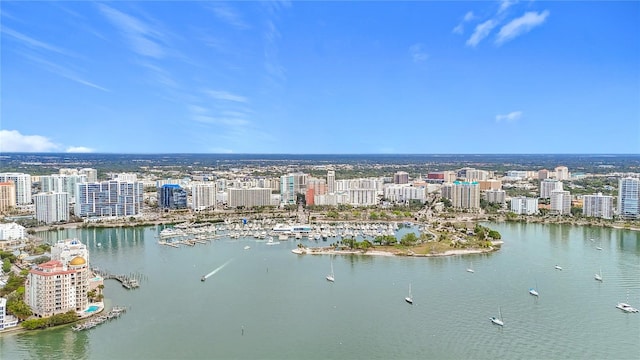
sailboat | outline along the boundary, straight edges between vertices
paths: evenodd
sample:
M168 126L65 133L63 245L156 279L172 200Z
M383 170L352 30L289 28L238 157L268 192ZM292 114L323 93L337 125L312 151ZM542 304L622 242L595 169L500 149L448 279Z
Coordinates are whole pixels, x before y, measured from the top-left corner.
M333 257L331 257L331 272L330 274L326 276L326 279L331 282L334 282L335 280L334 276L333 263Z
M597 245L596 250L603 250L603 248L601 246L601 242L600 240L598 247Z
M493 324L501 326L504 326L504 323L502 317L501 310L499 307L499 318L495 317L495 316L490 318L490 320Z
M600 268L600 272L595 274L594 276L595 280L600 281L602 282L603 280L602 276L602 272Z
M537 281L536 283L536 287L534 288L530 288L529 290L529 294L530 294L534 296L538 297L539 295L538 291L536 290L537 286Z
M411 284L409 284L409 296L405 297L405 301L410 304L413 304L413 300L411 290Z
M472 263L470 263L470 265L466 270L467 272L474 273L474 270L472 266Z

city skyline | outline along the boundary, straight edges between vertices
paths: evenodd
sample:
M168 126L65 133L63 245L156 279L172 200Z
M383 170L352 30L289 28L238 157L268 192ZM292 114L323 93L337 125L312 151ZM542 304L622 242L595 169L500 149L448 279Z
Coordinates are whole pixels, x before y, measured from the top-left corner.
M457 2L166 2L4 2L0 3L2 76L0 152L188 153L353 154L588 153L627 154L640 152L640 2L551 2L515 1Z

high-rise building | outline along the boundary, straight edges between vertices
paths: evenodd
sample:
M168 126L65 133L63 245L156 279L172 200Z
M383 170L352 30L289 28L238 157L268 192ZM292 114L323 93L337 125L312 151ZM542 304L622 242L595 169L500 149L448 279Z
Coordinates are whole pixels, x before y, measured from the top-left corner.
M378 195L377 197L378 192L374 189L368 189L365 188L361 189L351 189L348 191L349 203L353 206L372 206L378 204Z
M0 182L0 213L4 213L17 206L16 197L16 189L15 184L12 180L7 182Z
M478 181L480 188L481 191L488 190L501 190L502 188L502 181L500 180L493 179L489 180L486 180Z
M399 171L394 174L394 184L408 184L409 180L409 175L407 172L401 171Z
M335 171L333 170L328 170L327 175L327 192L330 194L332 194L336 192L335 183Z
M550 198L550 211L555 214L566 215L571 213L571 196L569 191L561 190L552 190Z
M98 181L97 174L97 170L92 168L83 168L78 171L79 176L80 175L85 175L86 177L86 182L96 182Z
M476 182L466 182L456 181L453 183L452 194L452 205L454 208L467 209L480 209L480 193L479 184Z
M293 173L281 176L281 185L280 189L281 197L281 201L285 204L295 204L297 200L297 194L306 194L307 183L307 179L308 175L303 173Z
M553 179L546 179L540 182L540 198L550 198L551 196L552 191L557 190L563 190L563 183L560 181Z
M489 203L504 204L506 201L506 192L503 190L488 190L484 192L484 199Z
M413 186L397 184L389 185L384 187L384 198L392 202L400 203L404 203L413 200L419 201L423 204L426 200L426 186Z
M7 299L0 297L0 331L1 331L10 327L13 327L17 325L18 320L15 316L9 315L6 314Z
M571 179L570 178L570 174L568 168L565 166L559 166L555 168L555 178L560 181L567 180Z
M32 194L31 189L32 183L30 174L16 173L0 173L0 182L6 182L11 181L15 184L16 200L16 205L27 205L32 203Z
M69 195L65 192L42 192L33 196L35 203L36 219L47 224L69 220Z
M51 247L51 261L38 265L30 270L25 283L25 301L31 308L35 316L42 317L47 317L73 310L79 312L84 311L88 305L88 294L90 272L89 261L89 253L86 246L76 239L68 239L59 241Z
M530 215L536 214L538 211L538 198L530 198L522 196L518 196L520 197L515 197L511 198L511 211L517 214L521 214Z
M81 217L116 217L131 216L139 214L143 203L143 184L139 182L122 182L115 180L93 183L77 183L77 197L74 210L75 215Z
M583 215L587 217L594 217L607 219L611 219L613 216L613 196L602 195L602 193L598 193L593 195L583 195Z
M76 190L76 186L78 183L87 182L87 178L85 174L80 175L78 174L70 175L62 174L64 175L52 174L54 175L42 176L40 177L41 189L42 192L53 192L57 193L64 192L68 193L68 199L69 203L75 203Z
M215 182L209 181L203 182L196 182L192 183L192 206L195 211L200 211L210 209L214 209L216 205L216 186Z
M549 178L549 171L546 169L542 169L538 171L538 179L540 180L544 180Z
M158 204L159 208L164 209L187 209L187 193L185 189L176 184L166 184L158 189Z
M234 208L241 207L248 208L266 206L271 206L271 189L265 188L228 188L228 206Z
M618 196L618 212L621 218L632 219L637 218L640 214L640 179L628 177L619 179Z

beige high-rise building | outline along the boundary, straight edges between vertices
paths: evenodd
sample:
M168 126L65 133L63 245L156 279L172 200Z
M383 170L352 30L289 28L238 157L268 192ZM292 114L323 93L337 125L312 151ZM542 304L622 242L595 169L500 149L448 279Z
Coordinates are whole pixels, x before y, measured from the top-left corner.
M327 173L327 191L330 195L331 194L335 193L336 190L335 185L335 171L333 170L329 170Z
M571 196L569 191L561 190L552 190L550 198L550 211L555 214L565 215L571 213Z
M17 206L16 199L16 191L15 184L12 180L7 182L0 182L0 213L4 213L9 211Z
M216 205L216 191L217 193L216 183L212 181L204 181L200 182L192 182L192 206L193 210L197 211L208 210L213 210Z
M570 179L570 174L568 168L565 166L559 166L555 168L555 177L556 179L561 181Z
M478 182L466 182L456 181L453 183L452 194L452 206L456 208L465 209L480 209L480 190Z

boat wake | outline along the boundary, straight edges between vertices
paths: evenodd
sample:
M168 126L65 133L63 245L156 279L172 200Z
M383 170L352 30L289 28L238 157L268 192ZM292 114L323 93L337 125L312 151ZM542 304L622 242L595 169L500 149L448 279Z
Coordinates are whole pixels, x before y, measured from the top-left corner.
M233 259L233 258L229 260L222 265L215 269L211 272L204 276L202 277L203 281L221 270L229 264Z

